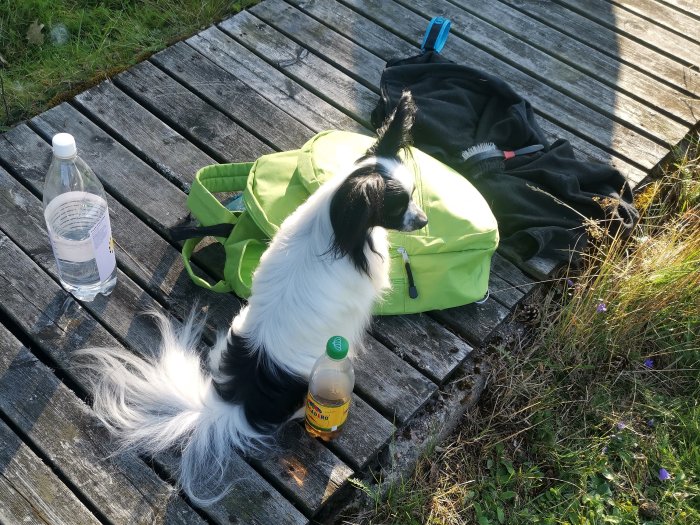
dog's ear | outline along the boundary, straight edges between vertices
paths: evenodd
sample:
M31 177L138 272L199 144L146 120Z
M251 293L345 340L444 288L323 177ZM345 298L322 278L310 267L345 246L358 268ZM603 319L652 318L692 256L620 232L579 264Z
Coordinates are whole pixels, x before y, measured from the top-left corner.
M382 216L385 185L385 179L370 167L361 168L350 175L340 186L331 200L330 211L330 217L334 235L333 243L330 251L337 257L349 256L358 270L368 274L369 270L364 250L365 243L369 240L372 250L371 241L367 234L371 228L380 224Z
M413 126L417 109L410 91L404 90L397 106L377 131L378 138L376 143L367 151L367 156L390 157L395 157L401 149L408 148L412 142L412 135L411 130Z

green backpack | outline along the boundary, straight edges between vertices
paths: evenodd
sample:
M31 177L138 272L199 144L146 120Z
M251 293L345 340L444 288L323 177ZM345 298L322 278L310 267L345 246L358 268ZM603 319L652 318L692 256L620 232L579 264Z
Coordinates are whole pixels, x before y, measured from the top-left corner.
M251 163L213 165L198 170L187 201L192 214L200 223L199 233L213 235L224 247L226 258L223 271L224 279L213 286L193 273L190 258L201 237L186 240L182 251L185 267L195 283L216 292L234 292L241 298L249 298L253 274L268 243L283 221L323 183L339 172L347 170L374 143L372 138L354 133L328 130L313 137L301 149L265 155ZM391 256L390 275L392 288L383 301L376 305L375 313L380 315L414 313L458 306L478 301L487 295L491 257L498 244L497 223L484 199L470 183L455 171L419 150L412 149L413 160L406 163L415 173L416 189L414 200L427 214L429 222L425 228L409 233L390 231ZM219 201L215 193L242 192L245 208L237 210Z

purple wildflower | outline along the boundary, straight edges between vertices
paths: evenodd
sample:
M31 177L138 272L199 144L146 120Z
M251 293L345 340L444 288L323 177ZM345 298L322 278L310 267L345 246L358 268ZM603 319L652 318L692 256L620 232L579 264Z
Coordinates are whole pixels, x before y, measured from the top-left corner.
M626 426L625 422L621 421L617 423L617 428L620 430L624 429Z
M668 471L664 468L660 468L658 474L659 480L664 481L668 480L670 479L670 475Z
M574 287L575 285L575 283L569 277L566 281L567 286L570 287Z
M597 305L596 310L599 313L603 313L607 311L607 308L605 303L603 302L601 302Z
M654 363L653 359L649 358L648 358L643 362L644 366L648 369L653 369L654 367Z
M653 419L651 419L646 422L646 423L648 427L653 427L655 424L655 420Z

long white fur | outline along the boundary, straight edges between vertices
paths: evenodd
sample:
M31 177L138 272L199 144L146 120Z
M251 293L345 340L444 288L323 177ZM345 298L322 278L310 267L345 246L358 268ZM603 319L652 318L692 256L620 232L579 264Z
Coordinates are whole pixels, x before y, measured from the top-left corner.
M78 354L92 358L87 367L94 371L92 388L96 413L116 436L123 450L133 450L151 456L173 448L182 450L178 483L197 505L208 505L223 497L230 487L223 479L233 448L248 454L266 444L266 438L248 424L242 408L223 401L215 391L212 380L227 342L223 334L210 353L208 370L204 370L196 348L202 326L192 315L179 331L163 316L157 316L163 336L159 351L155 356L142 359L124 351L102 348L81 350ZM335 178L323 185L300 207L284 221L262 258L254 276L250 301L233 320L231 330L252 342L259 356L294 374L307 378L316 359L324 352L326 342L332 335L344 335L353 349L359 347L370 319L373 305L390 286L388 275L389 256L386 229L375 227L371 233L376 254L366 246L370 277L358 271L348 257L336 258L329 253L333 236L330 218L330 200L347 174Z

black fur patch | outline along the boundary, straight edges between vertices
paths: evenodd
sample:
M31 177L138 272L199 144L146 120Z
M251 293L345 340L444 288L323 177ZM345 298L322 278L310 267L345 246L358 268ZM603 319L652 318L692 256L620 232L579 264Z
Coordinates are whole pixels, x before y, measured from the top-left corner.
M357 270L369 275L368 262L364 250L366 242L374 252L370 235L371 229L377 225L389 229L401 229L403 218L410 201L410 197L401 183L393 178L383 164L375 164L361 167L348 176L338 189L332 199L330 209L330 216L334 234L334 238L330 252L337 258L349 256Z
M221 397L226 401L243 406L247 420L258 432L272 432L280 424L284 422L303 405L308 388L308 382L279 368L263 359L258 359L258 353L252 353L245 339L231 333L231 341L222 356L219 371L231 379L222 383L214 381L215 388Z

